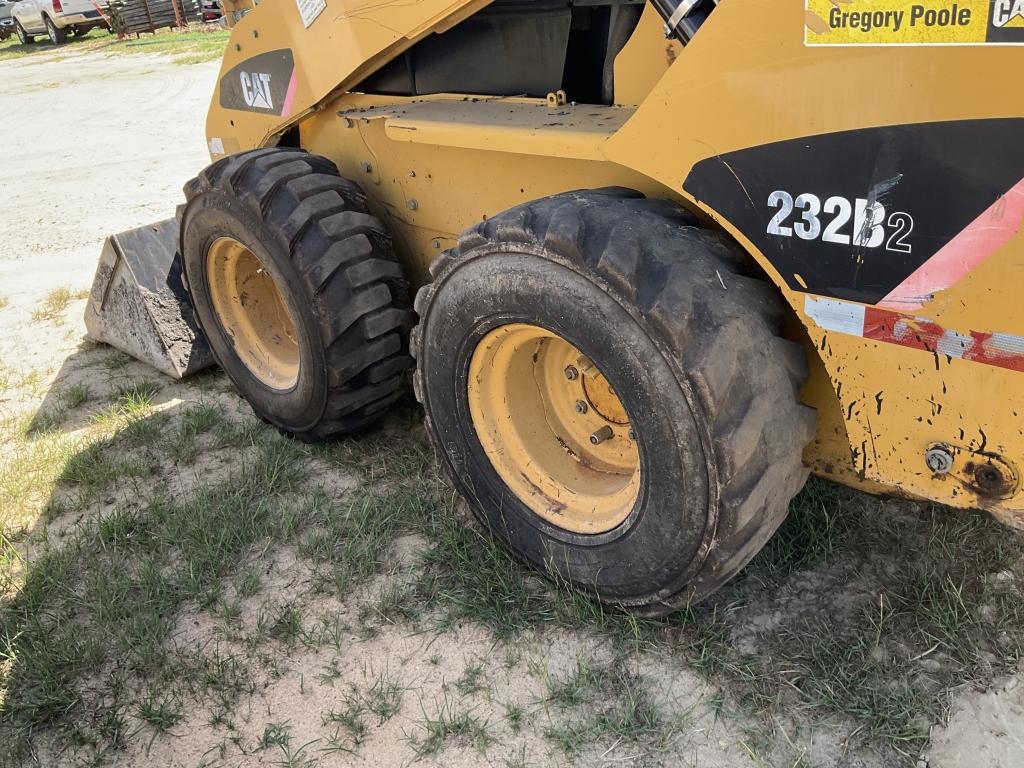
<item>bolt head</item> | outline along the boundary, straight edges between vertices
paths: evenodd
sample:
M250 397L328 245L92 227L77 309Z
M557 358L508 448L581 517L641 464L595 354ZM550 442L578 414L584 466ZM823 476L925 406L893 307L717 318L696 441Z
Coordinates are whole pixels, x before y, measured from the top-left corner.
M564 372L567 379L571 381L578 379L579 373L577 369L573 366L568 366Z
M941 446L937 446L928 450L925 455L926 466L935 474L947 474L953 469L954 458L951 452L946 448Z
M407 203L407 208L414 211L418 209L418 203L416 199L410 199Z
M367 161L363 161L360 165L361 169L364 173L372 173L372 167L371 163Z
M577 400L575 404L575 409L577 413L581 414L585 414L588 410L588 406L586 402L582 400Z

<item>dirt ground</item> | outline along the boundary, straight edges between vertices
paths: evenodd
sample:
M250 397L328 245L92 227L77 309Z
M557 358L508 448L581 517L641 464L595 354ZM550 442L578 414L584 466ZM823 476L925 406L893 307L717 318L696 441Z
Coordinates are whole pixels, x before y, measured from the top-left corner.
M663 622L635 622L610 614L527 572L478 533L439 475L410 398L367 440L314 449L290 444L261 425L216 371L176 384L113 351L82 341L84 300L104 235L172 215L185 181L207 162L202 126L218 65L178 65L158 56L109 57L94 52L0 61L0 133L7 151L0 173L0 589L0 765L239 766L571 765L760 766L1007 768L1024 765L1024 695L1018 672L1024 649L1024 542L981 515L871 498L814 481L795 503L792 518L760 558L711 603Z

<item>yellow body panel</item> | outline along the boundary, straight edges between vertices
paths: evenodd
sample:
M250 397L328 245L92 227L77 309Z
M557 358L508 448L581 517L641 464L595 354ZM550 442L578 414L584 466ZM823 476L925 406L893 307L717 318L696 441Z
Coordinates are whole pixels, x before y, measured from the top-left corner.
M801 0L724 0L686 49L664 40L659 19L650 7L616 64L616 106L567 105L551 109L544 100L440 95L414 99L348 93L360 79L427 34L449 28L486 3L433 0L396 5L360 0L329 0L321 16L305 29L292 1L259 6L235 25L222 73L257 54L286 47L294 51L297 87L290 113L278 117L222 108L215 93L207 133L226 154L273 143L290 126L299 125L301 146L328 157L368 192L373 209L393 230L400 253L417 281L427 280L426 265L467 226L514 205L567 189L619 185L677 200L733 235L777 286L793 310L790 336L805 343L813 371L803 397L819 411L819 431L805 458L816 472L874 491L887 489L963 507L983 506L1009 522L1024 523L1024 373L824 329L808 313L808 294L795 289L736 222L684 191L684 182L697 163L743 149L799 138L883 126L1024 116L1024 91L1012 83L1024 60L1024 47L996 46L805 45L806 9ZM967 276L914 310L914 317L957 331L1024 335L1024 316L1017 294L1024 272L1024 236L1017 221L1017 233ZM925 465L925 452L939 444L956 454L954 472L936 475ZM982 466L996 467L1001 479L979 491L978 471Z

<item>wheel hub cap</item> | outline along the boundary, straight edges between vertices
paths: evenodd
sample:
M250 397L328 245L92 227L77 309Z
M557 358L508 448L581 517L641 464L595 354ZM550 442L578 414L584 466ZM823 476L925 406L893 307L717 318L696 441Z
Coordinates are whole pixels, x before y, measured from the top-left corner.
M207 278L212 302L221 325L233 344L235 353L252 375L272 390L290 390L298 381L300 362L296 325L276 284L257 257L242 243L231 237L220 237L211 244L207 256Z
M481 443L499 476L531 510L550 523L573 533L598 534L612 530L624 522L634 507L640 488L640 455L625 408L601 371L569 342L548 330L528 324L510 324L491 331L477 346L470 364L468 396L472 420Z

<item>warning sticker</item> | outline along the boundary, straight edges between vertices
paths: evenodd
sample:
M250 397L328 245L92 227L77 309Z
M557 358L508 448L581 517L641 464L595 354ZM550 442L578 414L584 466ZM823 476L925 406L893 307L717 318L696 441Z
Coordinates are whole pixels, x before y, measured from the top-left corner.
M977 45L981 44L1024 45L1024 0L873 0L806 0L805 44L814 46L943 45Z
M326 7L326 0L296 0L299 12L305 27L308 29L315 20Z

